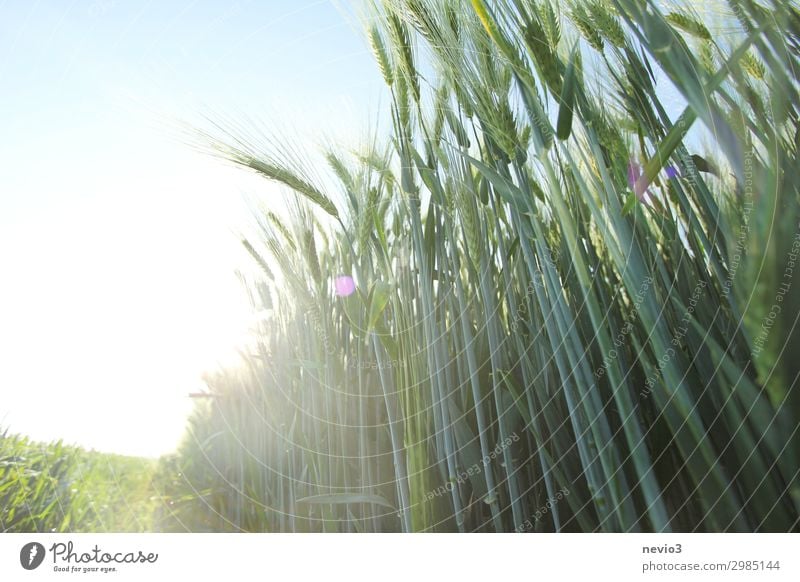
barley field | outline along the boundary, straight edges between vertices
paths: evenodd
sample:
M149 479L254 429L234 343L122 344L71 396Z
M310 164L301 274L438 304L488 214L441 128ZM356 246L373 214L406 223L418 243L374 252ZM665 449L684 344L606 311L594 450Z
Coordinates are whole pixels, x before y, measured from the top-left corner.
M152 530L155 509L162 504L156 497L152 477L156 471L157 461L87 451L60 443L39 443L4 431L0 436L0 532L146 532Z
M642 0L370 0L362 10L364 35L386 84L388 122L359 144L340 142L314 154L233 124L194 134L195 142L218 159L279 184L294 197L286 211L260 210L257 234L241 242L261 274L245 279L254 312L261 314L253 344L241 353L241 365L208 375L180 449L130 477L129 460L114 460L126 483L78 472L78 479L100 479L131 512L108 520L65 484L87 458L78 452L36 448L17 437L0 438L4 531L123 530L249 532L800 532L800 282L794 274L800 252L800 9L795 2L740 0L704 4Z

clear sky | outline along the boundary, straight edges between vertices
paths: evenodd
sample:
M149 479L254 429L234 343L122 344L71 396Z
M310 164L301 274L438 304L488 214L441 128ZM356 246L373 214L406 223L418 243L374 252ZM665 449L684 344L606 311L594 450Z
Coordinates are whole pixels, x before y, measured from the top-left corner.
M147 2L126 0L0 1L0 426L44 440L59 438L101 450L153 456L172 450L180 437L192 403L187 394L202 387L200 375L230 355L248 327L248 308L233 272L246 259L235 235L247 218L245 195L282 201L269 184L188 148L175 128L179 121L201 126L204 117L223 118L246 124L249 118L295 130L300 141L333 135L355 141L378 111L381 81L370 53L349 10L325 0L282 0L222 2L178 0Z

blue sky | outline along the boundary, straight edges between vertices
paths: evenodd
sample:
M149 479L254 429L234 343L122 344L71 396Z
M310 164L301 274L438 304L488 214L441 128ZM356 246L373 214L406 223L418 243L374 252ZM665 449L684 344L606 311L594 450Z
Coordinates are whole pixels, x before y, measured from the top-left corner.
M176 128L179 123L201 126L205 117L222 118L245 124L252 118L306 144L327 136L354 141L368 129L379 108L382 82L353 15L328 1L206 2L181 0L144 3L119 0L60 1L0 3L0 383L0 425L42 439L60 438L102 450L155 456L177 444L191 403L186 394L197 389L201 371L227 359L246 330L248 311L233 271L246 260L235 236L247 220L246 195L282 202L271 185L191 149Z

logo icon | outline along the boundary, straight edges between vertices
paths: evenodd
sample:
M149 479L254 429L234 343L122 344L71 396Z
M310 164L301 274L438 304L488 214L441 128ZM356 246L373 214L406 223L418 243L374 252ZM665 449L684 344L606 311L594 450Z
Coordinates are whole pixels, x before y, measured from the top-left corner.
M23 568L27 570L33 570L40 566L45 557L45 549L43 545L37 542L30 542L23 546L20 552L20 562Z

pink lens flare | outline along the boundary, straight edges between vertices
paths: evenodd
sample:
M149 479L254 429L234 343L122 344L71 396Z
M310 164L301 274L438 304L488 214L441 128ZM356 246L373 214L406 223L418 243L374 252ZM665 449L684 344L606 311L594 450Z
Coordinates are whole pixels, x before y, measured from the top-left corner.
M628 166L628 180L629 186L633 189L636 182L641 174L641 168L637 162L630 160Z
M645 202L644 196L651 193L648 190L649 184L645 182L641 166L636 161L631 160L628 165L628 181L629 187L633 190L640 202Z
M335 278L334 285L336 295L343 297L349 296L354 293L356 287L353 278L347 275L340 275Z

